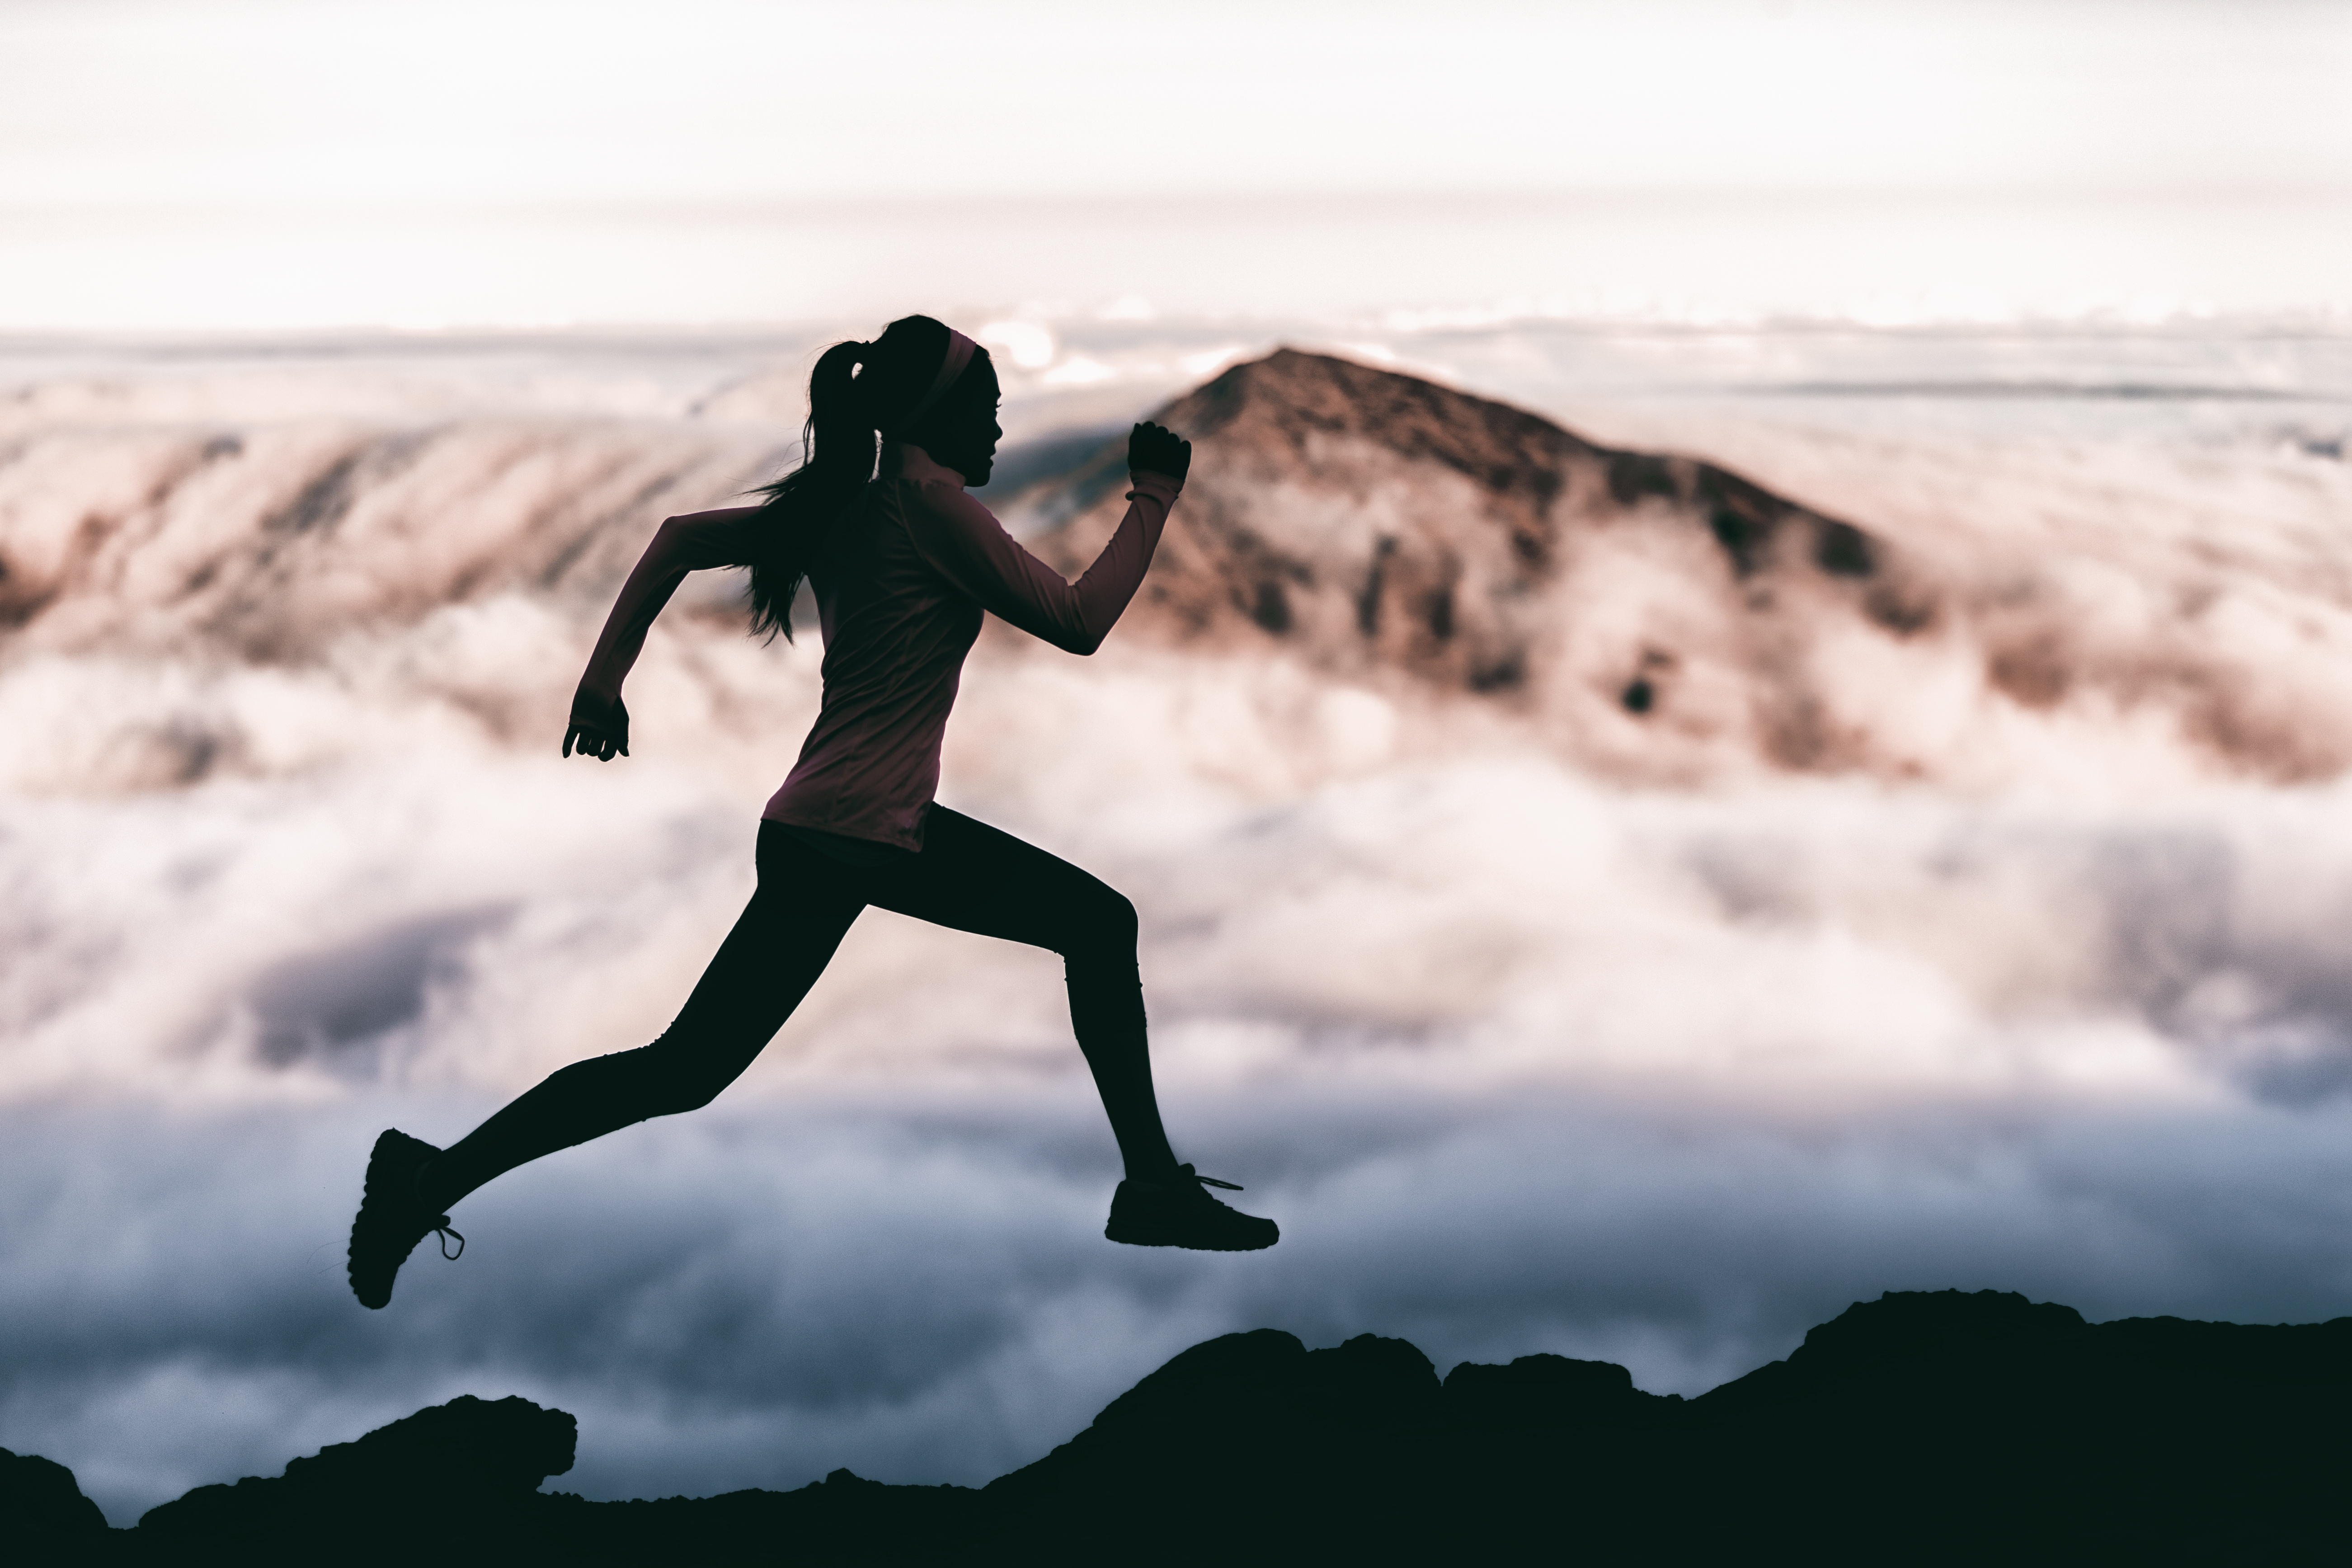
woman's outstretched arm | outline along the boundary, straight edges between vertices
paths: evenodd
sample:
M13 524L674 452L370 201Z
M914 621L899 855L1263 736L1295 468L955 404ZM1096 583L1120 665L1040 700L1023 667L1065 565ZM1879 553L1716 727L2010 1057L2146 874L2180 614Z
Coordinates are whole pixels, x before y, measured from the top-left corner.
M748 563L751 538L746 523L762 509L754 506L722 509L666 519L625 584L608 616L574 698L562 752L568 757L574 751L604 760L627 753L627 713L620 696L622 684L637 657L651 626L688 571Z
M1181 486L1191 447L1157 426L1139 426L1130 445L1129 508L1101 553L1074 584L1022 547L979 501L948 484L924 488L924 516L915 520L917 542L933 566L986 609L1021 629L1076 654L1094 653L1139 589Z

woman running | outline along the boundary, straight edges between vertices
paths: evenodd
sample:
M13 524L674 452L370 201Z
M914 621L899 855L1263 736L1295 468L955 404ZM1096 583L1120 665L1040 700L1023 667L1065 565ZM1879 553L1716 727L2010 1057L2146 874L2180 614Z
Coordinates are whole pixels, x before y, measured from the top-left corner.
M459 1242L446 1212L467 1194L521 1163L649 1118L705 1107L751 1065L817 979L859 912L869 904L956 929L1047 948L1064 956L1073 1027L1105 1104L1125 1164L1105 1233L1114 1242L1215 1250L1257 1250L1278 1240L1275 1223L1233 1211L1202 1187L1233 1187L1177 1163L1162 1127L1151 1079L1131 903L1100 880L1047 853L934 802L944 728L984 610L1071 653L1092 654L1138 590L1190 465L1191 445L1156 424L1133 427L1128 512L1098 558L1074 585L1023 549L964 488L987 482L998 439L999 384L987 352L933 319L915 315L893 322L877 342L835 343L814 367L804 465L766 490L766 503L666 520L620 593L576 694L562 750L608 761L629 751L621 686L656 615L689 570L748 565L754 632L783 632L803 577L813 586L824 642L821 710L790 774L764 809L757 840L758 889L669 1028L654 1044L562 1068L445 1151L391 1129L375 1142L349 1247L349 1281L363 1306L384 1307L400 1266L427 1233Z

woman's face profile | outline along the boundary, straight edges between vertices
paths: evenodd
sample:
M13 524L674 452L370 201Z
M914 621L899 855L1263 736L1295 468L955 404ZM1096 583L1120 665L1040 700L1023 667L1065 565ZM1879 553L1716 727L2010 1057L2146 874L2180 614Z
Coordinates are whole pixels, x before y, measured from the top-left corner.
M933 413L924 422L915 439L935 461L962 474L973 489L987 484L1002 432L997 416L1002 394L992 363L982 349Z

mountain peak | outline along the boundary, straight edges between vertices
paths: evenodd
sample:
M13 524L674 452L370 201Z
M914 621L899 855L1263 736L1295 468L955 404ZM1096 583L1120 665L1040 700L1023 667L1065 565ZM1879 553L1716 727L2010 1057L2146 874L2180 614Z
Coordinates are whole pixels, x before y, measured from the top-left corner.
M1864 765L1867 745L1834 726L1835 707L1790 680L1805 664L1796 650L1834 620L1898 641L1930 623L1934 608L1907 594L1885 542L1704 460L1602 447L1534 413L1397 372L1286 347L1225 371L1155 416L1195 441L1192 478L1132 615L1140 635L1213 651L1280 652L1346 678L1474 694L1530 712L1604 771L1691 778L1717 768L1725 752L1794 769ZM1028 503L1032 514L1058 528L1037 542L1055 565L1075 573L1099 550L1123 510L1124 450L1113 448Z
M1237 363L1168 407L1167 414L1195 438L1238 438L1305 455L1318 438L1362 438L1411 458L1433 460L1495 493L1519 491L1546 500L1556 494L1562 461L1601 450L1538 415L1413 376L1324 354L1283 346L1263 359Z

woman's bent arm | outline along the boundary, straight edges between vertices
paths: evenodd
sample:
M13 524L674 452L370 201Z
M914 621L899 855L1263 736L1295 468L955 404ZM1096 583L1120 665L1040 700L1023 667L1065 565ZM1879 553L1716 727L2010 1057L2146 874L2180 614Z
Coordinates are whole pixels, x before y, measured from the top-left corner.
M1083 655L1094 653L1138 591L1178 494L1180 481L1154 471L1133 471L1129 510L1101 553L1074 584L1011 538L986 508L961 490L944 484L922 486L919 515L909 518L925 558L955 585L1004 621L1068 651Z
M754 538L746 524L762 509L739 506L666 519L625 584L605 623L581 683L581 690L608 702L618 701L623 682L639 653L652 623L690 570L748 564Z

